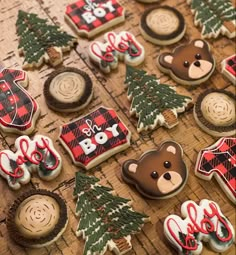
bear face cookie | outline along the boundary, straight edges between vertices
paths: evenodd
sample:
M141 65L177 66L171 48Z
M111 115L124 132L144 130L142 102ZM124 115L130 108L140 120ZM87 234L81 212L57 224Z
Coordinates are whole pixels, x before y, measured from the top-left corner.
M205 40L197 39L192 41L186 45L182 45L178 47L171 53L167 52L163 53L158 57L157 61L157 65L160 70L165 73L169 75L177 82L184 85L198 85L206 81L212 74L215 68L215 61L210 51L209 45Z
M179 144L173 141L167 141L162 143L159 148L155 150L151 150L144 153L138 161L133 159L125 161L122 167L122 177L125 182L135 185L138 191L144 196L153 199L163 199L171 197L178 193L184 186L187 180L188 174L187 168L182 158L183 154L183 150Z

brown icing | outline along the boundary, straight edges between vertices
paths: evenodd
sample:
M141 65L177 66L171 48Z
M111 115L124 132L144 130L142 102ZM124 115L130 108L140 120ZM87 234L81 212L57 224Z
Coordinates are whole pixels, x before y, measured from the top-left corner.
M215 63L210 51L208 44L204 40L196 39L186 45L182 45L178 47L171 53L162 53L158 59L158 63L160 67L164 68L166 72L172 72L175 77L182 80L189 81L193 81L202 79L207 76L212 72L215 67Z
M8 213L6 223L9 234L12 239L16 242L23 246L28 247L38 247L44 246L52 242L62 234L66 227L68 219L67 216L67 209L65 203L62 198L55 193L45 190L38 189L40 190L32 190L25 193L15 200Z
M182 188L185 183L187 179L188 174L186 166L182 158L182 149L179 144L172 141L169 141L162 143L158 149L146 152L138 161L134 160L128 160L123 164L122 171L122 175L124 180L129 183L135 185L138 190L141 194L150 198L156 199L160 198L166 198L171 196L177 193Z
M50 77L46 81L44 87L44 95L48 106L59 111L66 111L64 110L72 111L80 107L82 108L91 98L92 91L93 89L92 82L89 76L84 72L80 70L75 68L68 67L66 68L62 68L51 73Z
M162 41L169 40L175 38L181 34L185 28L185 22L183 17L181 13L174 8L167 6L161 6L159 7L154 7L147 10L142 15L140 24L142 29L151 37L155 39L164 40Z
M235 108L236 96L232 93L228 91L217 89L209 89L199 95L194 107L194 110L196 117L207 129L221 133L228 132L232 131L236 129L236 125L235 118L236 120L235 112ZM213 114L215 116L212 118Z
M38 238L43 237L49 234L53 230L59 219L59 206L55 199L51 197L43 195L33 195L24 200L19 206L16 212L15 223L18 228L19 232L24 236L28 238Z

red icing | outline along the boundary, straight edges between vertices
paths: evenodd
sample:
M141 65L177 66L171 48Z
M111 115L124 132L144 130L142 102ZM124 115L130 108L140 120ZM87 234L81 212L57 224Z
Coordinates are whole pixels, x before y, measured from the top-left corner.
M102 51L99 44L96 42L92 43L91 48L92 51L94 55L103 60L107 62L113 62L114 60L114 56L111 51L116 51L119 53L123 53L127 52L131 57L136 57L141 55L142 53L142 49L141 49L136 41L130 33L128 32L125 33L125 36L121 36L117 35L113 32L111 32L107 34L107 42L106 51L105 53L101 55ZM134 47L138 51L134 54L131 49L133 49L130 47Z
M5 155L9 161L12 160L14 161L7 153L6 151L4 152L0 152L0 169L6 174L12 177L14 177L14 179L21 178L24 174L24 172L20 166L26 163L30 163L35 165L39 165L42 161L44 164L44 166L46 170L51 171L55 170L58 167L59 163L59 159L50 147L49 142L49 140L42 138L41 139L42 145L39 144L39 142L35 142L35 149L31 152L29 152L29 149L30 145L28 140L24 138L22 140L21 138L19 145L20 153L15 161L16 162L17 166L15 169L5 169L2 164L2 155ZM55 163L52 167L47 166L47 162L46 161L47 157L49 154L54 158L55 162ZM44 152L44 156L40 151L38 150L43 150Z
M209 202L210 211L205 208L203 210L203 216L200 222L196 222L199 216L197 211L202 209L196 207L195 203L189 202L187 206L187 217L188 221L187 226L187 234L182 230L180 225L176 219L170 217L167 221L167 227L169 232L176 242L184 249L189 251L198 249L198 242L193 235L195 233L209 234L215 231L217 239L221 242L229 242L233 238L233 234L228 224L222 216L221 212L218 209L214 202ZM226 237L221 237L219 233L219 224L225 228L228 234ZM183 243L172 229L177 229L178 232L186 234L186 236ZM174 227L172 226L174 222ZM213 219L214 217L214 223Z

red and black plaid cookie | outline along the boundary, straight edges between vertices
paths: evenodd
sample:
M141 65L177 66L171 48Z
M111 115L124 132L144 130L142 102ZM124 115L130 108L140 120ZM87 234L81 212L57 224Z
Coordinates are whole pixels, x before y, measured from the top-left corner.
M125 20L125 10L119 3L117 0L80 0L76 2L67 6L65 18L73 27L77 31L80 36L84 36L89 38L105 30L110 27L115 25Z
M130 133L127 128L121 121L114 110L105 108L106 107L101 107L93 112L81 118L75 120L60 127L60 131L59 140L69 153L72 158L74 163L83 167L89 169L100 163L116 153L117 153L129 147L130 143Z
M33 131L34 127L34 123L39 115L39 107L37 103L20 84L26 84L27 86L28 81L27 74L23 71L20 70L6 69L5 68L0 71L0 126L4 131L9 132L29 134Z
M200 151L197 162L195 170L196 175L201 178L206 180L210 180L214 175L222 188L230 199L236 204L236 138L220 138L216 143L209 147Z

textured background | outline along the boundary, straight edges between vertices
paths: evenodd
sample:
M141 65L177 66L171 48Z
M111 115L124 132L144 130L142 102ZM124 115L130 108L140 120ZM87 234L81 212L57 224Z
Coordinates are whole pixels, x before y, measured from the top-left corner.
M194 167L199 150L213 143L216 139L206 134L197 127L193 117L192 110L180 116L178 126L170 130L161 127L152 132L141 134L136 133L137 118L130 118L129 113L130 103L127 99L126 91L123 84L125 77L125 65L120 63L117 70L108 75L104 75L89 62L87 51L88 43L87 39L79 39L79 46L64 57L64 66L70 66L79 68L88 73L93 81L95 89L94 98L88 108L82 112L67 114L59 114L48 109L42 92L44 82L53 69L45 64L41 69L28 72L30 80L28 90L41 106L41 116L37 124L35 132L51 137L63 159L63 170L61 174L56 180L47 183L43 182L35 175L30 183L17 192L11 191L4 180L0 177L0 192L2 196L0 202L0 255L61 255L82 255L84 244L83 238L77 238L75 234L78 220L75 216L75 202L72 198L72 192L74 184L74 173L79 169L72 165L70 157L58 142L59 126L101 105L107 106L115 109L124 122L132 132L132 144L130 148L123 152L116 155L89 172L101 179L101 184L113 187L119 196L132 199L134 208L151 216L151 223L146 224L141 233L132 237L133 250L127 254L148 255L159 255L176 254L164 237L163 232L163 222L166 216L173 213L179 214L181 204L190 198L196 202L204 198L211 199L219 204L223 212L235 226L235 208L225 195L215 180L208 182L197 178L194 174ZM33 188L45 188L58 193L66 200L69 214L69 226L61 238L51 246L39 249L25 249L13 243L9 238L5 222L6 214L10 205L16 197L23 192ZM181 193L166 201L155 201L142 198L134 189L123 182L120 173L122 162L130 158L138 158L145 151L153 148L165 139L174 139L182 145L184 150L184 158L189 170L189 180ZM48 18L51 22L62 26L65 31L74 34L64 20L66 5L74 1L65 0L0 0L0 46L1 60L7 68L21 68L23 60L17 52L18 41L15 28L15 24L19 8L28 12L36 13L43 18ZM127 30L132 32L145 47L146 53L146 59L141 67L151 74L155 74L160 78L162 83L177 85L174 81L159 72L155 64L156 58L161 52L172 49L177 46L159 47L145 41L140 34L139 27L139 22L142 12L151 5L145 5L132 0L119 0L126 9L126 22L113 28L116 32ZM234 92L234 87L220 75L220 62L226 57L233 54L235 45L232 40L224 37L214 40L208 40L217 62L216 70L209 80L196 89L187 91L183 86L177 86L177 90L193 96L195 100L200 92L210 87L223 88ZM200 38L200 30L193 25L193 17L185 0L165 0L160 3L177 7L180 12L184 14L187 25L187 31L184 37L177 45L185 43L194 38ZM0 131L0 149L14 148L15 135L6 135ZM235 244L224 254L231 255L235 254ZM203 254L215 254L204 245ZM95 38L103 41L103 35L101 34Z

